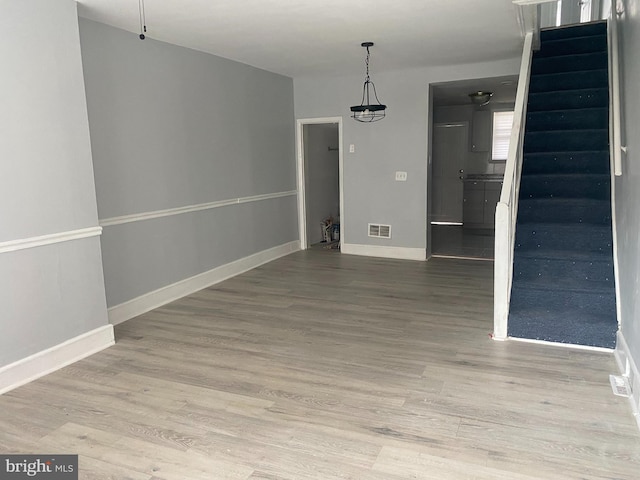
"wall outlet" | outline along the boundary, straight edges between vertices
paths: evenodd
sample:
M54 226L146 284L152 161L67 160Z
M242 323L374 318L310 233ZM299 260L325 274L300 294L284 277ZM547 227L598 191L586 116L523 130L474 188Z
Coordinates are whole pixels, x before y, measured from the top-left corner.
M396 171L395 174L395 180L398 181L407 181L407 172L400 171Z

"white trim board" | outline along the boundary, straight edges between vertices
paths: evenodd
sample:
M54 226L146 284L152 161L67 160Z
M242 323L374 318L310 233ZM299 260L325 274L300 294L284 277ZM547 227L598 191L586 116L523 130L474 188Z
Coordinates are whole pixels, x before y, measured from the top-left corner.
M267 249L196 275L147 293L133 299L109 308L108 313L110 323L116 325L181 298L240 274L281 257L300 250L300 244L297 240L282 245Z
M342 243L341 252L347 254L385 258L421 261L426 261L426 249L422 248L397 247L389 246L369 245L351 244Z
M0 242L0 253L4 253L43 246L58 243L74 240L87 238L101 235L102 231L100 226L86 228L26 238Z
M98 352L115 344L113 325L105 325L70 339L62 343L0 368L0 394L4 393L30 382Z
M154 211L144 212L114 217L107 218L99 220L100 225L104 227L170 216L199 211L227 206L260 201L296 195L298 190L287 191L236 198L206 203Z
M640 427L640 372L622 332L619 330L617 334L617 345L614 354L620 373L629 380L629 384L631 388L631 394L629 397L631 408L639 429Z
M297 177L298 201L298 214L299 236L301 248L304 250L308 248L308 243L306 227L306 194L304 146L304 126L314 124L336 124L338 128L339 179L339 201L340 231L340 245L343 246L345 235L344 189L343 174L343 167L344 163L343 154L343 121L342 117L322 117L318 118L296 119L296 155Z

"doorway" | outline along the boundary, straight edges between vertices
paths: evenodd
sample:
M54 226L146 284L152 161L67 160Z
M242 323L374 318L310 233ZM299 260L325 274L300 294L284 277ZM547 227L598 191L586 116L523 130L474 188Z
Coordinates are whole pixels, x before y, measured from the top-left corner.
M297 155L299 231L301 250L314 246L339 250L343 240L344 225L342 168L343 164L342 151L342 117L331 117L329 118L301 119L297 120Z
M494 256L494 220L496 203L499 198L505 167L505 160L493 155L493 120L495 112L513 110L517 85L517 76L507 76L449 82L430 85L431 110L430 115L429 147L427 243L428 252L432 256L493 260ZM469 94L477 91L492 92L489 102L479 104L473 102Z

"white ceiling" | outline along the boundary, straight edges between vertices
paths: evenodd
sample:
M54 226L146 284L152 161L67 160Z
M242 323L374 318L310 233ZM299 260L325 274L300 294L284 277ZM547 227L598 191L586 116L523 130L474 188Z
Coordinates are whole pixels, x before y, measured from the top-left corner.
M365 40L377 43L371 50L371 72L430 66L490 61L519 55L522 43L512 0L145 0L147 37L210 53L291 77L325 74L352 74L364 71L364 50L359 44ZM139 34L139 0L78 0L80 16Z
M492 92L491 103L514 103L515 101L518 79L517 75L508 76L467 80L443 83L432 85L433 89L433 102L434 106L470 105L469 93L479 91Z

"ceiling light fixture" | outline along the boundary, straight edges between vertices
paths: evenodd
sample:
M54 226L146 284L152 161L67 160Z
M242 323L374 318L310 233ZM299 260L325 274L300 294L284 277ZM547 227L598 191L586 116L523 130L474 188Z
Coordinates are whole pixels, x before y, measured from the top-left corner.
M493 92L479 91L468 94L472 103L476 105L481 106L487 105L490 101L493 94Z
M364 42L360 45L366 48L367 53L365 62L366 66L366 75L363 90L362 101L360 105L351 106L352 118L361 122L372 122L380 120L385 117L386 105L380 103L377 94L374 83L370 80L369 71L369 59L370 55L369 48L373 46L374 42ZM376 103L371 103L370 93L371 89Z

